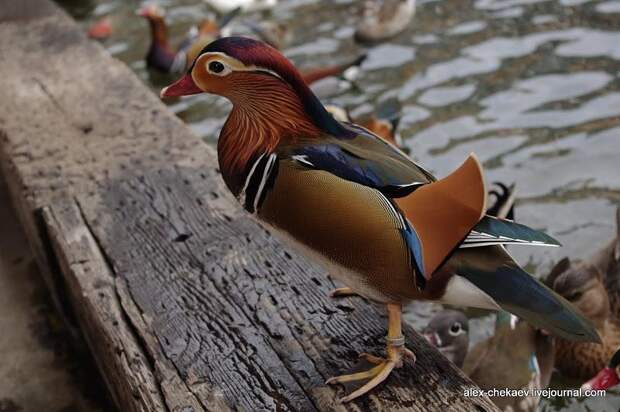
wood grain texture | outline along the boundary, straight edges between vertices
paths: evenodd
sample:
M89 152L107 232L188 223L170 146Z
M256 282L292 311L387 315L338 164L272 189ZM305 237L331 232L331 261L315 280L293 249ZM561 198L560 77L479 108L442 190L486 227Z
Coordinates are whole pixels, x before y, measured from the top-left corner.
M53 208L45 207L42 213L51 245L66 284L66 290L72 302L80 302L85 306L74 312L83 331L91 349L97 353L98 365L117 405L126 405L127 411L166 411L164 403L150 363L135 339L130 328L120 326L118 320L124 317L116 290L114 276L103 258L95 241L81 217L78 207L74 202L69 201ZM133 379L125 380L125 375Z
M120 181L95 196L81 198L79 202L85 217L112 267L127 283L129 292L167 357L199 399L214 392L221 394L228 405L237 410L355 410L466 410L490 406L483 400L468 400L459 395L472 383L410 329L406 328L409 345L418 355L418 361L396 372L380 390L354 404L342 406L335 402L343 391L323 384L327 377L347 371L358 363L357 354L366 350L382 355L387 321L382 312L360 298L330 299L327 294L334 286L323 271L285 248L250 217L230 202L229 196L220 196L221 186L214 175L186 168L159 171L133 179Z
M124 65L108 56L100 46L87 40L72 20L46 0L27 0L18 12L4 13L0 26L3 57L0 61L0 162L13 199L32 246L58 304L86 339L119 410L188 412L238 410L363 411L496 410L488 399L465 399L461 391L473 384L410 328L405 328L409 347L417 352L418 363L406 365L370 396L345 406L336 402L344 388L323 385L326 377L345 372L358 363L357 352L383 353L386 320L383 311L358 298L330 299L326 294L333 286L322 269L289 251L238 207L221 183L213 150L198 140Z

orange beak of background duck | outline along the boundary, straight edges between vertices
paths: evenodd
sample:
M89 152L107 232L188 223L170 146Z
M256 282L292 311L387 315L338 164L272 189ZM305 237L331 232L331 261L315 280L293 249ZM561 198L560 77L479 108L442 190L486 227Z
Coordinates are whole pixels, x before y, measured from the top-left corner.
M171 97L177 97L198 94L203 92L195 83L190 74L188 73L180 79L168 86L162 89L160 93L160 98Z

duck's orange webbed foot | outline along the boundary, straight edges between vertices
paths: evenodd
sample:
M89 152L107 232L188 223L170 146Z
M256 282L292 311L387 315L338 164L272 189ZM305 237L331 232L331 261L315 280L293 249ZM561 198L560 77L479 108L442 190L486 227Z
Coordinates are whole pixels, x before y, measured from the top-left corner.
M400 305L388 305L389 322L389 326L387 342L387 359L364 353L359 355L376 366L366 371L329 378L326 382L327 384L344 383L354 381L370 379L364 385L350 394L340 399L340 402L348 402L358 397L367 393L386 379L394 369L402 367L404 358L410 358L415 362L416 357L413 352L408 349L404 346L404 337L401 331L401 310Z

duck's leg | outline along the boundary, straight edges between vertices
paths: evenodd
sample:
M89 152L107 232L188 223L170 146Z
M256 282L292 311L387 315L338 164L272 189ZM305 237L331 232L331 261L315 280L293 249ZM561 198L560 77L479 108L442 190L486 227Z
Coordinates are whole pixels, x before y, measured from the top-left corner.
M380 358L369 354L361 354L360 356L365 358L370 362L378 365L367 371L348 375L344 375L330 378L326 382L327 384L348 382L358 380L370 379L368 382L358 389L340 400L342 402L348 402L368 392L386 379L394 368L400 368L403 364L403 357L411 357L415 362L415 354L404 347L404 337L402 334L402 309L400 304L387 304L388 316L387 355L387 359Z
M339 297L344 297L356 295L356 294L351 288L347 287L343 287L339 288L335 288L329 292L329 296L334 298Z

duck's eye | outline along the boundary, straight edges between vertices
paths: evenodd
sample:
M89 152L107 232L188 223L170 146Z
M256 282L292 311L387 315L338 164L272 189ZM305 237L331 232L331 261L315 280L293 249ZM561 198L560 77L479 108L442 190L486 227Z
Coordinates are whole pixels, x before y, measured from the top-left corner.
M449 333L453 336L459 335L462 331L462 327L460 323L459 322L455 322L450 328Z
M220 73L224 70L224 66L221 62L217 61L213 61L209 63L209 70L214 73Z
M208 65L208 69L210 73L222 75L225 70L225 66L222 62L218 61L210 61Z

